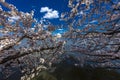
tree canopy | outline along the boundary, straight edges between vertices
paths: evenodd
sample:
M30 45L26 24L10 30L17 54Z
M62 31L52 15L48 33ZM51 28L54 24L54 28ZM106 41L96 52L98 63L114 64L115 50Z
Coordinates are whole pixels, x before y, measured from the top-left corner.
M60 25L56 26L48 21L46 21L42 23L34 18L34 11L31 11L31 13L19 11L18 10L14 5L8 3L4 0L0 0L0 4L5 7L9 9L9 11L3 10L1 6L0 9L0 67L4 70L5 78L9 77L12 73L13 72L8 71L9 73L5 72L6 68L10 66L18 66L22 73L29 74L33 73L34 71L38 70L39 66L41 70L41 66L42 64L42 68L50 68L53 62L58 62L62 59L61 55L67 52L77 52L79 55L76 59L80 60L81 64L89 64L94 67L116 68L119 69L120 67L120 2L114 3L113 0L69 0L68 3L68 7L69 7L71 11L67 12L63 12L61 15L61 19L60 20L64 21L63 27L65 26L69 29L63 34L55 36L51 33L60 27L62 26ZM45 23L49 23L46 30L44 28Z

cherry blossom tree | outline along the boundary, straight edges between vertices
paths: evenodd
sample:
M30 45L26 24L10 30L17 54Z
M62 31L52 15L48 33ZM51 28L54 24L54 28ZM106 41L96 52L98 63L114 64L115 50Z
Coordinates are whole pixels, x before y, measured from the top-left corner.
M34 10L29 13L20 11L13 5L8 3L4 0L0 0L0 4L2 5L0 8L0 72L4 75L2 79L6 79L10 76L16 72L12 68L17 68L24 77L20 78L23 80L26 80L26 76L27 78L31 78L38 74L38 72L42 70L43 69L47 69L51 68L52 63L55 62L62 60L61 56L63 53L70 52L76 53L74 52L76 52L80 55L74 58L79 60L81 66L88 64L94 67L115 68L119 69L120 63L120 2L114 2L114 0L69 0L68 2L68 6L72 10L68 12L62 12L60 21L61 20L65 21L65 25L66 27L66 24L69 29L63 35L59 35L55 37L52 34L52 30L53 32L56 28L51 24L47 26L48 30L44 30L44 24L34 18ZM3 6L9 9L8 11L3 10L2 6ZM63 41L59 40L57 40L58 38L63 39ZM30 74L35 73L34 75Z
M41 71L41 69L45 69L50 68L52 63L59 60L59 56L62 54L61 47L62 49L63 42L59 42L54 40L54 36L52 36L51 31L55 28L50 25L48 25L48 30L44 30L44 24L40 23L40 22L33 18L34 14L34 11L31 11L31 13L27 13L20 11L19 12L15 6L4 1L5 0L0 0L0 4L2 5L0 8L0 66L1 72L4 76L3 75L3 79L6 79L13 74L14 74L15 70L14 72L11 68L17 67L20 71L21 73L30 77L35 77L30 75L33 73L35 73ZM2 7L3 6L9 9L8 11L3 10ZM26 80L26 76L21 79Z
M89 64L95 67L100 67L113 68L117 68L119 69L120 64L119 60L120 62L120 2L115 2L111 0L69 0L68 5L71 9L71 11L69 12L64 12L61 16L61 20L64 20L68 24L69 30L64 36L67 40L68 42L72 40L72 44L69 46L71 46L70 51L77 52L82 55L82 54L85 55L83 59L84 63L86 62L91 63L96 63L94 64ZM81 59L80 60L81 62Z

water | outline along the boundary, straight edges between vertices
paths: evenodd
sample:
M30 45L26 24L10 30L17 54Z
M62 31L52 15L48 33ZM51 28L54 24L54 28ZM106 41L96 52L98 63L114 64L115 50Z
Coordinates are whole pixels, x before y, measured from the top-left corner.
M41 72L39 78L38 76L33 79L34 80L120 80L120 74L116 72L113 70L108 70L101 68L93 68L86 66L88 67L77 67L71 64L65 62L61 62L63 63L58 64L54 72L43 71L42 74Z

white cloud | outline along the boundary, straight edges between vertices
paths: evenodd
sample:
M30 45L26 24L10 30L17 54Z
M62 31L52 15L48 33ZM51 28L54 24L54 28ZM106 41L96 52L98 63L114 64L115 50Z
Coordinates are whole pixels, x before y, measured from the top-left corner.
M56 38L61 38L63 36L59 33L57 33L56 36Z
M59 13L55 10L51 12L47 12L43 17L44 18L52 19L53 18L59 18L59 14L58 16Z
M18 16L11 16L13 17L9 17L8 20L9 22L13 22L19 20L21 18Z
M97 25L98 21L96 20L94 20L89 23L94 24L96 23Z
M48 8L49 7L42 7L40 11L41 12L51 12L53 10Z
M81 16L83 14L85 13L82 11L80 11Z
M49 9L48 7L42 7L40 11L40 12L44 13L42 12L46 12L44 16L42 17L48 19L59 18L59 12L56 10Z
M9 19L17 20L21 17L18 16L13 16L8 18L11 18Z

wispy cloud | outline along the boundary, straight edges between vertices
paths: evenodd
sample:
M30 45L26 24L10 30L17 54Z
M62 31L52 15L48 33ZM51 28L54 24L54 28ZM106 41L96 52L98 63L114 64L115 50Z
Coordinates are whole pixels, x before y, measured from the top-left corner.
M98 24L98 21L96 20L94 20L89 23L91 24Z
M41 12L51 12L53 10L48 8L49 7L42 7L40 11Z
M51 9L48 7L42 7L40 11L42 13L46 12L44 16L42 17L48 19L59 18L59 12L56 10Z
M18 16L11 16L13 17L9 17L8 19L9 23L10 21L11 23L16 21L20 19L20 17Z

